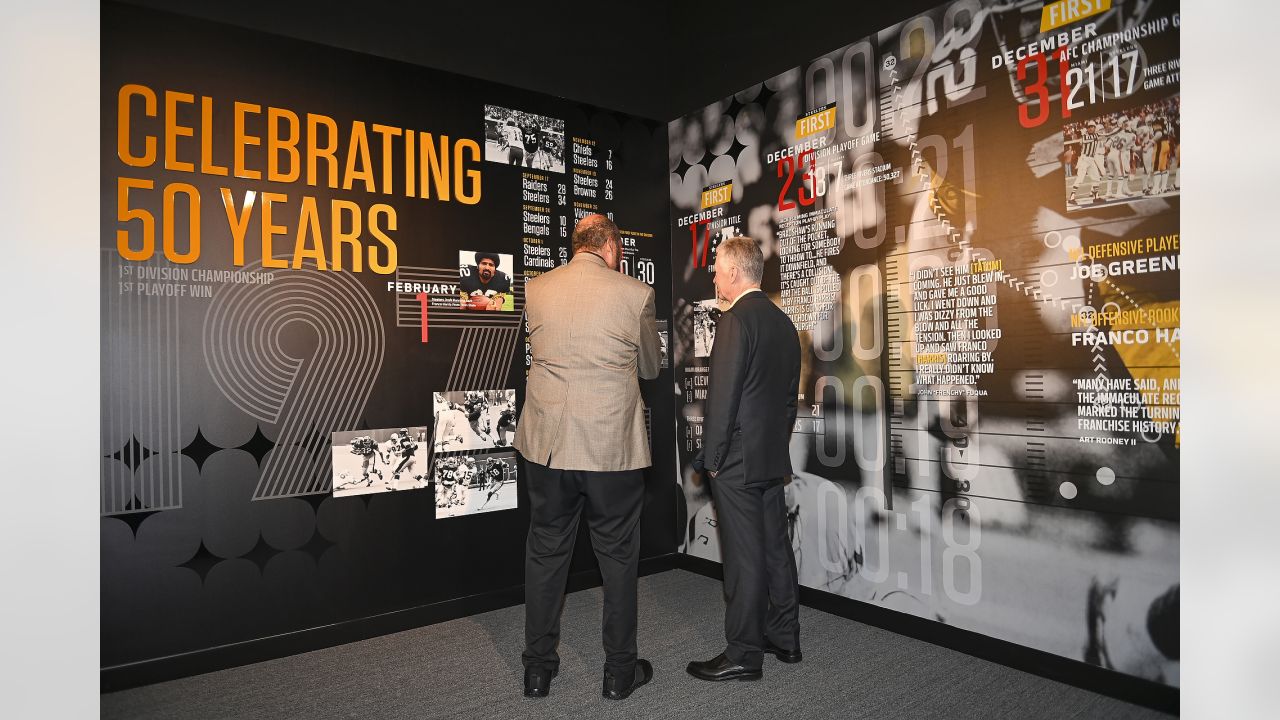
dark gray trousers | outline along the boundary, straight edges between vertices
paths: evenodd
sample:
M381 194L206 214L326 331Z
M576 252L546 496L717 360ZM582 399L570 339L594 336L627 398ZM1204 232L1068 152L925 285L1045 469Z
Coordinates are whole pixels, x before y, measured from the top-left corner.
M585 509L592 543L604 582L602 643L606 654L606 669L616 677L631 677L637 657L637 576L640 542L638 531L644 495L644 482L642 470L611 472L575 471L552 469L526 460L525 482L531 505L531 522L527 540L525 568L526 624L526 647L522 657L525 667L537 666L558 670L561 609L580 516Z
M712 498L715 505L724 572L726 656L735 663L753 669L761 668L763 643L766 638L785 651L799 650L798 589L797 570L790 540L787 535L784 485L781 479L760 483L744 483L741 462L728 465L711 481Z

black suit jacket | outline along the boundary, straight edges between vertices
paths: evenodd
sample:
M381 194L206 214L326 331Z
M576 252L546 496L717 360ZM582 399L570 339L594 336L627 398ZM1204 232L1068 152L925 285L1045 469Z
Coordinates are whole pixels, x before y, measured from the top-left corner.
M751 292L741 297L718 321L711 359L708 395L704 412L703 449L695 461L695 469L718 472L742 461L742 477L747 484L782 478L792 472L788 447L796 416L800 366L800 347L797 332L789 317L762 292Z

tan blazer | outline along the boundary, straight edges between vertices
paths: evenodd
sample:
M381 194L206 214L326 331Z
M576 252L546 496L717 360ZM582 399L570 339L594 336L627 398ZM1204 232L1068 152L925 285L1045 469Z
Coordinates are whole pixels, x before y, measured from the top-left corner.
M532 356L525 402L518 424L514 445L527 460L556 469L596 471L632 470L652 465L637 374L644 379L656 379L660 368L660 347L657 333L654 289L640 281L609 269L600 256L581 251L568 263L526 282L525 305Z

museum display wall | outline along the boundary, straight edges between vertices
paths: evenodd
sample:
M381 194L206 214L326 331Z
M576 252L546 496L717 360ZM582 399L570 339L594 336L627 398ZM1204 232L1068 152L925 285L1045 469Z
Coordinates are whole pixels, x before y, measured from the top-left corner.
M1168 685L1178 685L1180 372L1179 213L1179 2L1024 2L1001 5L962 0L910 17L670 122L671 251L675 372L685 554L719 561L715 508L707 482L691 468L701 444L703 407L718 310L712 283L716 244L739 233L760 240L766 259L764 289L797 325L804 349L799 412L791 447L795 475L787 490L789 529L802 585Z
M706 105L669 124L380 57L130 5L103 4L101 396L102 665L104 674L337 626L360 625L447 605L452 616L519 599L528 500L510 442L519 421L528 359L522 322L523 281L567 261L573 223L588 212L610 213L624 233L624 272L655 287L666 358L660 378L642 383L655 462L647 477L642 557L720 560L713 501L693 469L718 314L711 280L718 240L743 233L763 243L766 293L796 322L805 356L788 494L789 531L804 587L1174 687L1178 686L1179 393L1179 3L988 3L969 0L944 4L839 47L814 48L813 59ZM595 566L588 544L578 543L573 569L585 577Z
M658 288L659 318L669 317L664 168L666 129L661 123L390 60L125 5L103 7L102 148L101 442L102 666L111 668L456 600L521 586L528 502L512 446L529 361L522 322L523 282L567 260L575 219L594 211L614 216L625 241L624 271ZM641 557L668 556L674 548L676 495L670 376L642 384L656 462L647 479ZM594 570L589 544L579 544L573 570Z

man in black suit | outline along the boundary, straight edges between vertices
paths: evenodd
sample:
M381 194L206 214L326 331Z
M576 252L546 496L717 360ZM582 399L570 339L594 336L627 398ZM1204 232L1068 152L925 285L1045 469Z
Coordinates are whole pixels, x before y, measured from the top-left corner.
M764 257L754 240L742 236L723 241L716 249L714 280L718 302L726 308L719 320L710 361L710 378L705 411L703 449L694 462L695 469L711 478L710 486L716 509L724 567L726 650L707 662L691 662L687 669L692 676L706 680L755 680L762 677L762 655L767 652L788 663L800 662L797 570L786 526L784 483L792 471L788 447L796 416L801 352L796 329L789 318L760 289Z

